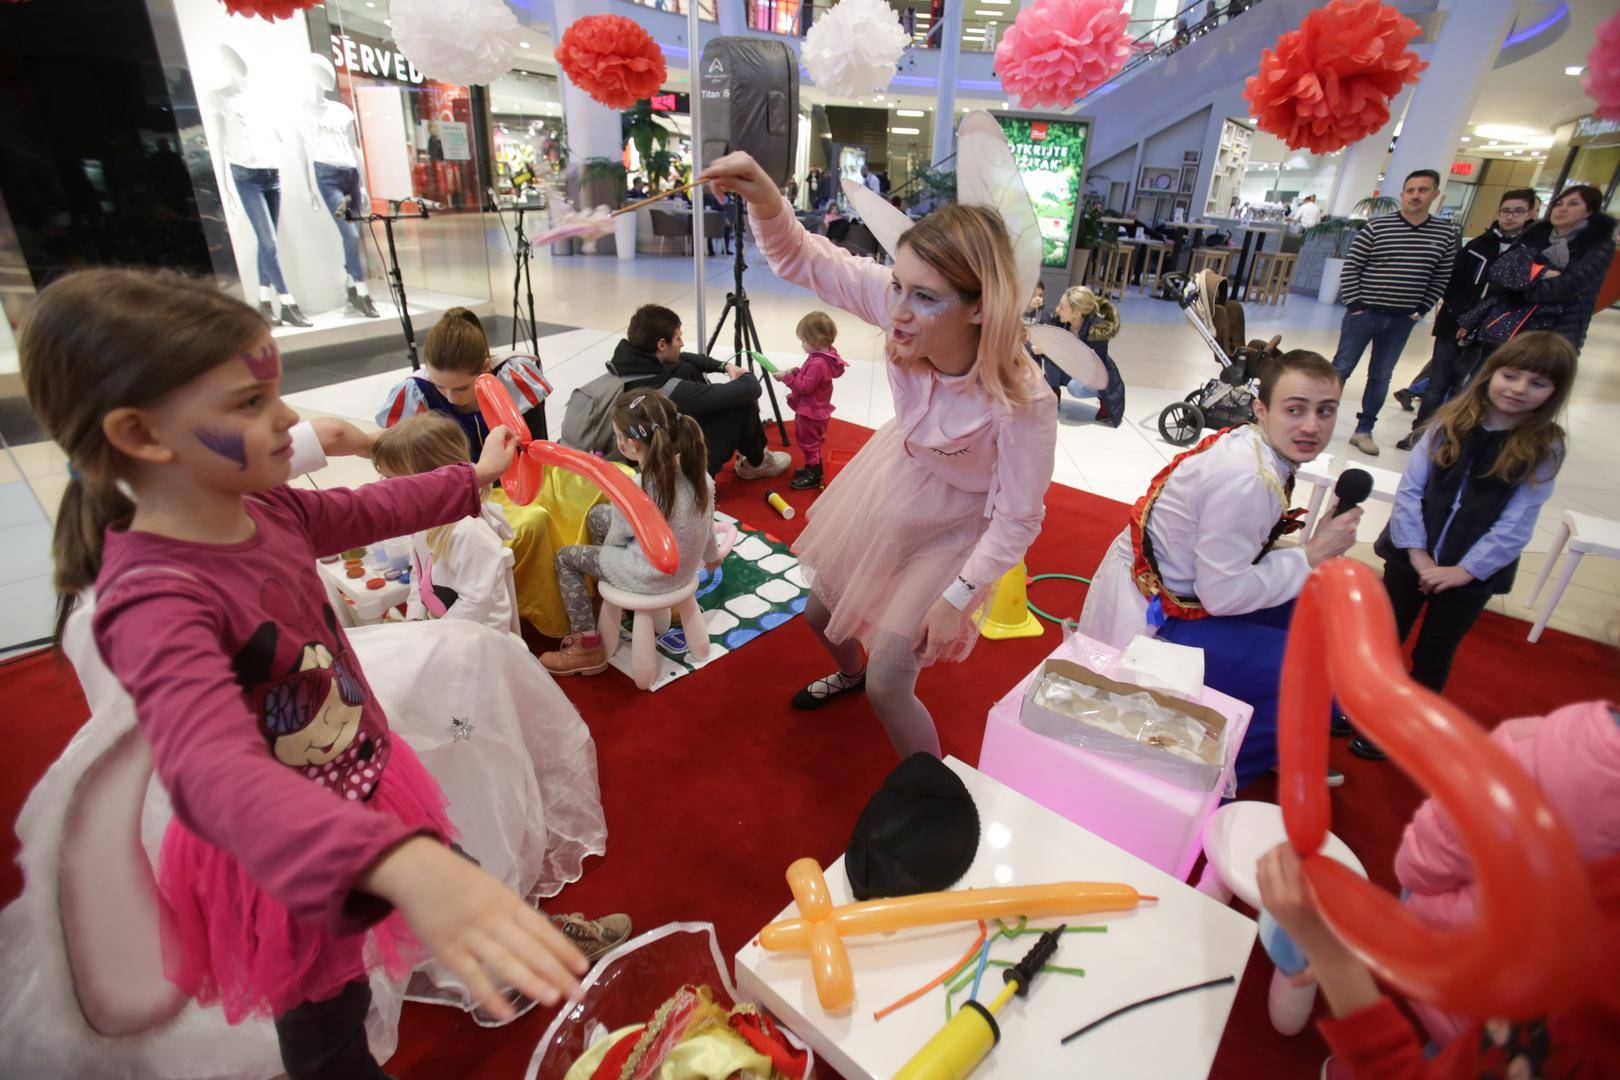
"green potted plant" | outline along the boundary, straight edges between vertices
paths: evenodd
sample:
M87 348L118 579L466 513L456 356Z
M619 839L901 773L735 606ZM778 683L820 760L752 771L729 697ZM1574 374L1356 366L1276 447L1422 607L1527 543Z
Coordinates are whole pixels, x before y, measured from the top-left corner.
M581 209L586 210L603 205L616 208L625 204L627 189L627 171L620 160L603 157L593 157L585 159L581 184ZM635 242L633 213L614 218L615 232L615 252L623 259L633 258ZM597 241L587 241L592 247L586 250L602 254L606 253ZM621 227L628 235L621 241Z
M1370 218L1399 211L1399 200L1389 196L1370 196L1356 203L1348 217L1327 217L1302 234L1302 241L1307 244L1317 240L1331 245L1330 253L1325 261L1318 296L1323 303L1332 303L1337 299L1345 258L1356 235Z
M1071 263L1069 280L1071 285L1084 282L1093 251L1112 246L1112 230L1103 220L1103 210L1100 202L1088 201L1081 206L1075 217L1075 228L1074 251Z

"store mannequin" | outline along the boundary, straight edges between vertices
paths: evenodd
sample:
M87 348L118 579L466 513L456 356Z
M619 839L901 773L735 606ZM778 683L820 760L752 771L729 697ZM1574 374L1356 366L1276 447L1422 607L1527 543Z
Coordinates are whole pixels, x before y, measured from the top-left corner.
M220 53L228 80L210 95L209 104L215 131L211 144L221 153L228 173L223 187L229 200L233 197L252 226L256 238L260 310L271 323L303 328L312 325L299 309L286 284L279 262L276 231L280 211L282 141L276 126L274 106L249 86L247 64L231 46L220 44ZM279 296L279 321L271 306L272 289Z
M327 96L336 90L336 75L332 63L322 54L309 55L315 90L300 129L316 211L329 210L342 238L349 314L373 319L380 316L369 295L361 255L358 225L343 218L345 197L355 214L369 213L370 199L366 190L353 112L345 105Z

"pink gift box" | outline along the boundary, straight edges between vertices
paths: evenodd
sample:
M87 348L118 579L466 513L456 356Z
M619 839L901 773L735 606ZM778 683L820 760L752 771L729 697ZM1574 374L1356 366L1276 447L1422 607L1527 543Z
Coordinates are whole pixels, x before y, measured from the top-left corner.
M1203 829L1230 784L1238 753L1252 713L1251 706L1205 687L1200 702L1226 717L1230 730L1227 761L1220 780L1209 792L1189 789L1140 772L1122 763L1026 729L1019 719L1022 701L1040 668L1035 669L990 709L977 768L1063 817L1184 881L1201 851ZM1075 633L1048 657L1068 659L1113 679L1119 650Z

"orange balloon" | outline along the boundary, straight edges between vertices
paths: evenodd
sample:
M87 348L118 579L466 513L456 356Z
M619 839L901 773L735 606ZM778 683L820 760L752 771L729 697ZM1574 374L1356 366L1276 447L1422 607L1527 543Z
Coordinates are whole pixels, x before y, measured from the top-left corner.
M1456 705L1410 680L1386 593L1378 574L1359 562L1339 557L1314 570L1294 609L1280 687L1279 724L1279 798L1289 839L1304 860L1304 870L1324 917L1349 948L1390 985L1407 995L1474 1018L1534 1019L1556 1008L1579 986L1596 920L1587 874L1572 839L1533 780ZM1359 727L1448 812L1472 858L1478 891L1478 920L1466 930L1438 930L1425 925L1397 900L1318 851L1332 823L1328 792L1321 779L1327 768L1327 717L1333 695Z
M679 569L680 551L667 521L644 491L618 468L601 458L545 440L533 440L527 425L498 378L485 372L475 380L475 392L483 417L490 426L507 426L517 439L519 451L502 479L503 490L517 503L529 504L538 492L545 464L556 466L583 476L595 483L630 522L635 536L652 566L669 575Z
M809 951L819 1000L826 1011L837 1012L853 1000L853 977L842 938L857 934L880 933L952 922L1026 917L1035 918L1134 909L1141 899L1152 899L1123 884L1078 882L932 893L881 899L833 907L821 867L809 857L792 863L786 876L802 917L771 923L759 933L760 946L769 951Z

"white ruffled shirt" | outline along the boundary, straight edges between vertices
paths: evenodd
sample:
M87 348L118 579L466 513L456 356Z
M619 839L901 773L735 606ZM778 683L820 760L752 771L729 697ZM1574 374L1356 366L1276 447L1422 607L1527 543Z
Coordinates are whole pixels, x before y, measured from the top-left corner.
M1184 460L1169 476L1148 517L1148 533L1164 586L1180 597L1196 597L1212 616L1243 615L1279 605L1297 598L1311 569L1303 548L1273 549L1255 561L1287 505L1285 487L1295 467L1268 445L1257 428L1251 425L1228 434L1207 450ZM1122 649L1137 634L1152 634L1147 619L1148 602L1134 583L1132 537L1128 526L1110 547L1094 577L1080 620L1081 633Z
M423 588L446 587L456 592L456 598L439 618L474 621L504 633L515 627L513 600L509 587L504 542L514 535L500 505L487 501L482 504L480 518L462 518L452 525L445 559L434 558L428 544L426 531L412 534L412 585L407 602L408 617L415 619L427 616Z

